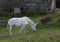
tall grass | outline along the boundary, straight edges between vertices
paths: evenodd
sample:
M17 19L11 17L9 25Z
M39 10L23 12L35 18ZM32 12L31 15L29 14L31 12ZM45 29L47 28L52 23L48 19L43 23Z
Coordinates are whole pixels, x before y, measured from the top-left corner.
M5 27L1 26L0 27L0 42L60 42L60 27L57 26L57 27L50 26L50 25L47 27L46 27L42 25L38 25L41 26L37 28L36 32L32 31L29 25L28 24L25 28L25 29L20 36L19 34L18 36L19 29L22 27L13 27L12 31L13 35L14 36L9 36L9 34L8 30L6 26ZM36 23L40 22L39 21L42 16L35 16L37 17L32 16L34 17L30 16L31 19ZM53 14L54 17L53 22L50 22L54 24L55 22L54 23L55 19L59 16L60 10L59 12L60 9L57 9L56 13ZM2 18L1 16L1 19L8 19L6 18Z

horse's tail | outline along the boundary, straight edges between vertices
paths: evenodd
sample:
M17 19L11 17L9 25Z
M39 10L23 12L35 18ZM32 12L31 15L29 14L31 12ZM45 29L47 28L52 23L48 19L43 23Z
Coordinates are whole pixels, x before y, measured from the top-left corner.
M9 28L9 24L7 22L7 30Z

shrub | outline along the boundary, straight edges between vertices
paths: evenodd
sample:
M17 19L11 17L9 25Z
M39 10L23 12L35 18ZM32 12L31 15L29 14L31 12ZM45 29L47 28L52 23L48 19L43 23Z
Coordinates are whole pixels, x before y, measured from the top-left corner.
M45 15L47 16L43 16L40 20L39 18L39 22L37 24L37 28L36 26L37 29L42 28L44 28L49 27L47 28L52 27L50 26L54 24L52 24L53 16L51 15Z
M56 20L56 24L60 24L60 18L57 18Z
M48 12L40 8L36 8L34 12L34 14L40 15L41 16L48 15Z
M43 16L48 14L48 12L43 10L44 9L38 8L34 9L30 10L32 9L25 9L22 13L23 16L34 16L38 15Z
M46 15L48 16L44 16L40 21L41 24L45 24L51 21L53 17L50 15Z

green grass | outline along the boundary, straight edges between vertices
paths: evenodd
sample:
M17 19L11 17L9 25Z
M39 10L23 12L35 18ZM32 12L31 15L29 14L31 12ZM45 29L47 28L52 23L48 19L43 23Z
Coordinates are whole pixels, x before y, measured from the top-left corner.
M0 26L0 42L60 42L60 27L56 26L52 26L46 27L42 26L36 29L38 30L36 32L32 31L29 25L28 24L25 28L25 30L21 33L23 34L19 35L18 34L20 27L13 27L12 31L13 35L14 36L9 36L8 30L6 26L2 27L4 26ZM40 18L41 18L41 16L37 16L35 17L31 17L32 20L36 23L38 23ZM53 14L54 18L54 21L57 17L58 18L60 11L59 12L60 8L59 10L58 8L55 14ZM5 19L3 18L1 17L1 19Z
M9 38L8 31L6 28L2 29L1 27L0 32L1 32L0 35L0 42L58 42L59 39L59 42L60 42L60 36L59 32L60 34L60 29L58 28L46 28L38 30L35 32L33 32L30 28L26 28L23 33L19 36L18 33L19 28L14 28L13 31L13 35L14 36L10 37ZM58 37L58 35L59 35L59 36ZM55 41L55 39L56 39L56 40Z

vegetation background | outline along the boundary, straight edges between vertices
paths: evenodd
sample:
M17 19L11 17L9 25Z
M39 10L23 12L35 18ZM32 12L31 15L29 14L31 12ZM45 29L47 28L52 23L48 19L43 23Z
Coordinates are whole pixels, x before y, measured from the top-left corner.
M9 35L7 27L6 28L7 22L3 25L4 24L0 23L0 42L60 42L60 22L58 22L58 20L60 17L60 9L56 9L55 12L56 13L49 14L43 11L43 12L39 10L35 12L34 10L34 12L30 12L29 14L29 12L20 16L19 15L14 17L21 17L26 15L27 16L31 18L34 22L40 24L38 25L37 26L37 31L36 32L32 31L29 25L26 26L25 28L26 28L21 35L18 35L18 30L19 32L20 27L13 27L12 32L13 32L13 36L11 38ZM40 19L45 16L47 15L52 15L53 17L52 21L49 21L51 22L47 25L41 25L40 23ZM7 19L12 18L12 16L0 16L0 19L5 20L9 20Z

